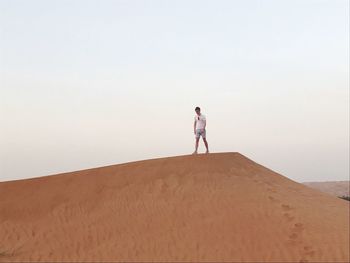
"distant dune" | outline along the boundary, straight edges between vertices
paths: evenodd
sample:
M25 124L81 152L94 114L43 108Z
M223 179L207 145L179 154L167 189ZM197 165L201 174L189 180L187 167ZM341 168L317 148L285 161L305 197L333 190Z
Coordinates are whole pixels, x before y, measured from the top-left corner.
M348 181L328 181L324 182L303 182L303 184L308 186L326 193L328 193L335 196L350 196L350 182Z
M349 262L349 202L300 184L258 164L238 153L215 153L210 155L182 156L156 159L103 167L44 177L0 183L0 261L113 261L204 262L212 261L221 262Z

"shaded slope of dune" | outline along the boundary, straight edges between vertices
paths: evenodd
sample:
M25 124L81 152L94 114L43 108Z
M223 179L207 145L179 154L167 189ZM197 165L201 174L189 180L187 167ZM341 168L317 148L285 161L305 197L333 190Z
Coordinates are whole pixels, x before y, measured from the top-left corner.
M185 261L316 262L349 261L349 202L318 191L293 181L258 164L238 153L217 153L205 155L170 157L109 166L38 178L0 183L0 261L85 261Z

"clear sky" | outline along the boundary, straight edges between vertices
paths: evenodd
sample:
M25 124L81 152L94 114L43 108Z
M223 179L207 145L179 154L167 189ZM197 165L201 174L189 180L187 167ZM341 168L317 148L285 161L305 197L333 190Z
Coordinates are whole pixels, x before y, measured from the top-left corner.
M349 180L349 0L211 0L149 0L145 1L119 0L41 0L0 0L0 181L40 176L138 160L193 153L194 143L193 127L194 107L199 105L207 118L207 137L212 152L232 151L241 153L259 163L296 181ZM205 151L202 142L199 151Z

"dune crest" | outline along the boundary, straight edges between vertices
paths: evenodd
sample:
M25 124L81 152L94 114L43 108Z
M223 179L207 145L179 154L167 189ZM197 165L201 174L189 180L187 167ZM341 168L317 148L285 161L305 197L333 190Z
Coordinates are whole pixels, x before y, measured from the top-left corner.
M289 179L253 161L239 153L214 153L207 155L183 156L163 158L109 166L37 178L0 183L0 261L177 261L284 262L349 262L349 202L313 189Z

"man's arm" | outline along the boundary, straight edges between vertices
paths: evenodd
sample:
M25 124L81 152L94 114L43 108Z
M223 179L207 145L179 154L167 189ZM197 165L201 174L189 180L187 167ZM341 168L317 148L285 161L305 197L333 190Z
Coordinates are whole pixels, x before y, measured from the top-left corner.
M203 129L205 130L206 126L206 122L207 124L206 120L206 116L204 115L202 119L204 123L204 125Z
M196 134L196 119L194 122L194 134Z

